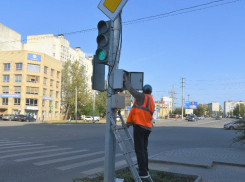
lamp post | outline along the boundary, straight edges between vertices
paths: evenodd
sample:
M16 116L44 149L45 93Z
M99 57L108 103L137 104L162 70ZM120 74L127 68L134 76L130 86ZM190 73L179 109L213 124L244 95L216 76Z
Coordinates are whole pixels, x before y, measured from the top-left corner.
M75 88L75 112L76 124L77 122L77 85Z

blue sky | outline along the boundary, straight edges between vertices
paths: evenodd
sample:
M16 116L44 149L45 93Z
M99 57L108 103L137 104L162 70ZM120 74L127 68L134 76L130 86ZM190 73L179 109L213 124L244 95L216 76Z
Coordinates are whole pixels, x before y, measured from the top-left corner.
M245 100L245 23L245 0L236 1L228 0L224 0L197 9L229 2L235 2L229 4L187 13L152 20L123 26L123 37L121 57L119 68L131 71L145 72L145 83L152 84L155 101L162 96L168 96L174 84L177 99L176 106L181 106L181 77L185 77L185 83L184 96L187 101L189 95L191 100L201 103L219 102L223 108L223 102L227 100ZM109 20L97 7L99 0L82 1L74 1L54 0L50 1L44 0L35 1L27 0L22 1L16 0L0 2L0 22L21 34L24 40L27 35L46 34L55 34L72 32L96 27L99 20ZM213 0L150 0L129 0L123 9L122 22L169 12L176 10L210 2ZM82 50L89 55L94 53L97 46L96 42L97 30L92 32L72 34L64 37L70 41L72 47L81 47Z

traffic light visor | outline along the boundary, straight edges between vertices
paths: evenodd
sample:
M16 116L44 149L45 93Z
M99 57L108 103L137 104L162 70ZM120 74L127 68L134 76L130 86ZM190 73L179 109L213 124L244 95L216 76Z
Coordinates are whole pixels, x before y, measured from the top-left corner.
M97 27L100 33L104 34L105 33L110 29L110 27L109 23L102 20L98 23Z
M101 34L97 36L97 42L100 47L105 47L108 43L108 38L102 34Z

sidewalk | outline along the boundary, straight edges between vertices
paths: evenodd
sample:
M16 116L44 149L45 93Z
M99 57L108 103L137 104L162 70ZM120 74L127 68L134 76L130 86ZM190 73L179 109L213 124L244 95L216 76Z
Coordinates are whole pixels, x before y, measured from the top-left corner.
M150 170L155 170L174 173L178 174L193 175L200 176L196 181L209 182L244 182L245 176L245 147L240 148L198 148L184 149L168 151L155 155L149 158L149 166Z

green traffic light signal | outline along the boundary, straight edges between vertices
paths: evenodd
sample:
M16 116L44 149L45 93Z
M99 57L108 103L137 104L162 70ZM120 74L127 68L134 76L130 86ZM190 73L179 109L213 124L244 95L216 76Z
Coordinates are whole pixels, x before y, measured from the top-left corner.
M102 49L97 49L96 54L96 55L99 60L100 61L104 61L107 57L107 53Z

